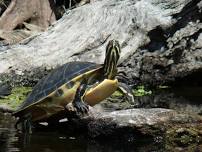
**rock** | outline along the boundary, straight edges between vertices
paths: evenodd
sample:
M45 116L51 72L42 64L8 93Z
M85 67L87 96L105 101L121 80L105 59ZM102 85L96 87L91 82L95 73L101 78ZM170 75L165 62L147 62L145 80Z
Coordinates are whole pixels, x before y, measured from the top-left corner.
M190 89L180 88L182 93L184 94L180 94L178 89L178 94L177 92L169 91L167 90L166 92L165 90L157 93L153 93L153 94L148 96L136 97L135 100L136 104L137 102L137 106L135 107L144 108L164 108L176 110L176 111L189 113L202 115L202 108L201 97L198 91L197 93L196 90L197 92L196 88L191 91ZM194 96L193 93L189 94L185 91L195 92L194 91L196 92L197 96Z
M11 86L7 84L1 84L0 82L0 98L4 96L6 96L11 94Z
M57 129L70 135L74 134L74 136L79 135L84 135L89 138L98 140L103 139L107 139L107 140L111 139L121 141L134 142L144 140L146 138L156 141L157 137L163 141L168 140L170 141L171 136L170 138L169 134L175 130L177 133L179 129L184 129L188 128L194 131L198 139L197 143L200 143L202 140L202 132L201 134L202 126L202 117L198 115L180 113L173 110L160 108L144 109L145 108L113 111L113 112L100 111L100 109L94 108L90 108L89 116L80 117L80 119L74 119L70 122L72 123L64 122L56 125ZM54 126L51 125L50 128L54 129ZM174 137L173 136L172 141Z
M69 124L69 121L61 121L61 123L55 125L35 127L36 131L54 131L57 127L57 130L61 133L69 136L73 136L77 138L81 136L89 140L100 141L106 143L111 143L112 145L116 145L120 143L128 145L138 145L141 143L143 150L147 149L150 151L153 149L160 150L158 149L171 151L179 149L185 150L190 149L195 150L200 149L202 140L202 117L198 115L181 113L173 110L160 108L147 109L143 108L137 109L120 110L111 112L101 111L95 108L90 108L90 115L88 116L80 117L80 119L72 119ZM155 145L158 147L155 148L151 145Z
M1 104L0 107L0 112L5 113L11 113L15 110L13 109L7 105L5 104Z
M200 124L201 123L201 119L202 117L198 116L198 118L194 116L189 116L186 114L180 114L173 110L167 109L157 108L149 109L145 109L139 108L141 109L134 109L122 110L111 112L105 112L101 114L101 113L94 115L95 119L89 122L88 127L89 135L93 137L97 137L105 135L107 136L111 136L111 134L108 134L110 130L111 133L116 133L113 135L119 134L118 129L122 128L124 132L124 127L136 130L136 133L139 129L139 133L144 134L144 133L155 137L155 133L150 134L151 132L148 132L147 132L151 126L151 131L154 126L158 128L155 128L155 130L159 129L160 132L163 129L165 129L166 125L164 126L162 125L167 123L167 125L170 124L170 125L175 122L181 123L196 123ZM88 119L90 118L84 118L84 120ZM128 132L127 128L125 131ZM160 124L159 128L157 127ZM101 128L105 128L106 129L101 129Z

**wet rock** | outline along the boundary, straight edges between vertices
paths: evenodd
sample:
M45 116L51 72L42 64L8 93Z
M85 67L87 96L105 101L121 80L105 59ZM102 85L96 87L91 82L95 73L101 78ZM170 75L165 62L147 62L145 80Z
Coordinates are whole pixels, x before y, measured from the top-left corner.
M0 107L0 112L5 113L11 113L15 110L13 109L7 105L5 104L1 104Z
M191 141L197 135L197 139L190 142L198 145L202 142L202 136L201 132L202 128L202 117L198 115L182 113L183 112L177 112L173 110L160 108L146 109L143 108L137 109L120 110L111 112L101 111L97 108L90 108L89 116L81 117L78 119L72 119L70 123L68 121L57 124L56 126L61 132L65 132L67 134L76 136L81 135L92 139L101 140L106 140L121 141L127 143L135 143L139 141L145 141L145 140L156 143L161 143L167 142L168 144L174 140L178 138L185 138L183 137L175 136L171 136L171 132L176 132L180 130L194 130L193 133L187 133L186 136L190 138ZM42 130L48 130L47 126ZM50 128L54 129L55 127L51 125Z
M196 123L200 124L201 122L201 118L202 117L198 116L197 117L185 114L178 114L176 111L167 109L158 108L155 108L151 109L134 109L122 110L111 112L105 112L101 114L94 114L94 116L95 120L94 120L88 124L90 136L95 137L103 136L104 135L109 136L112 134L116 135L116 132L119 137L119 133L121 133L117 131L122 128L123 130L121 131L124 131L123 127L124 128L133 129L139 132L140 134L145 135L155 136L163 130L164 130L166 126L167 125L163 126L164 123L168 125L169 123L171 124L175 122L182 123ZM125 129L126 133L129 130ZM104 127L106 129L100 129ZM84 120L86 119L85 117Z
M172 151L173 150L177 151L179 149L184 150L191 149L192 151L200 149L202 141L202 117L198 115L188 114L177 112L173 110L159 108L147 109L142 108L140 109L136 109L120 110L112 112L106 112L98 113L92 109L90 117L85 117L78 120L74 120L70 128L77 128L69 131L80 134L85 135L91 139L102 141L111 141L119 143L127 144L148 143L146 144L152 143L152 145L156 145L159 149ZM144 147L149 149L147 150L156 149L150 145ZM68 134L67 130L68 128L66 124L64 127L66 131L64 131Z

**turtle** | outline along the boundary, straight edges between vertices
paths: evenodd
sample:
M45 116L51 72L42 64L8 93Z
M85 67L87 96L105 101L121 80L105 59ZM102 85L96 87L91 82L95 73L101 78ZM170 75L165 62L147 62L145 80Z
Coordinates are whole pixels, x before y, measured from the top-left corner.
M87 113L89 109L88 110L88 105L93 106L98 103L110 96L118 89L122 91L128 98L130 102L134 103L134 98L128 86L122 85L118 81L116 77L117 73L117 66L121 51L119 42L116 40L110 40L106 47L106 52L105 57L104 64L99 64L91 62L73 61L65 64L51 71L48 75L43 78L34 86L32 91L25 100L13 114L14 116L19 118L16 124L16 129L19 123L23 124L22 125L22 129L26 132L32 132L32 124L46 120L51 117L58 115L58 114L67 110L67 106L70 102L76 110L81 113Z

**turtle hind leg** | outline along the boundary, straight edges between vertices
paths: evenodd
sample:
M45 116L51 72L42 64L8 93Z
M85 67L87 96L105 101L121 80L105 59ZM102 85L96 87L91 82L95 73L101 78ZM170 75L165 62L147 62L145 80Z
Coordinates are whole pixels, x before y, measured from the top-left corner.
M22 131L23 133L27 133L31 134L32 132L32 124L30 119L25 119L22 123Z
M73 102L72 103L73 105L76 109L78 113L86 114L88 112L89 108L87 104L83 101L83 97L84 97L86 91L87 85L85 82L87 81L83 80L81 84L78 88L76 92L75 98Z

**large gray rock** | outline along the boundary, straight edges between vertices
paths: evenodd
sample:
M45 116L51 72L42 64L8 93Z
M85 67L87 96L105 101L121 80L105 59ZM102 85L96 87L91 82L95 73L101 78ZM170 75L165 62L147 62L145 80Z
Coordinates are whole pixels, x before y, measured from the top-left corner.
M86 117L81 118L78 123L80 126L87 125L87 129L89 136L94 137L94 138L100 136L111 136L112 133L114 136L119 135L119 129L122 129L121 128L127 133L131 131L130 129L134 130L137 134L138 130L140 134L144 132L145 134L153 136L157 136L155 135L156 134L151 132L152 128L155 130L156 128L159 132L163 129L170 129L166 127L173 124L179 125L188 124L195 123L199 125L200 125L202 117L201 116L179 113L173 110L160 108L145 109L143 108L137 109L119 110L111 112L97 112L101 109L97 108L91 108L90 111L90 115ZM125 130L122 128L128 128L129 130L125 129Z
M55 130L56 129L65 134L72 136L83 136L86 138L96 140L102 140L113 143L114 141L118 143L125 143L129 144L146 143L151 146L150 144L157 145L165 150L171 151L180 148L185 150L189 148L196 149L200 149L202 138L202 125L201 123L202 117L197 115L191 114L180 113L173 110L165 109L161 108L145 109L143 108L139 109L135 109L121 110L110 112L103 111L97 107L98 108L90 108L90 116L80 117L80 119L72 119L69 124L69 121L60 123L55 126L50 125L50 126L39 129L47 130L51 129ZM144 150L147 149L145 146Z

